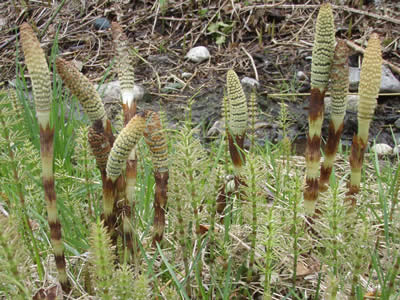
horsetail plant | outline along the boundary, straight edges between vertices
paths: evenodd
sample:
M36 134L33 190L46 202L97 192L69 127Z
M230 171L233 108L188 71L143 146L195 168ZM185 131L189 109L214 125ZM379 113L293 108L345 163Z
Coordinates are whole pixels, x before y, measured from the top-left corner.
M24 23L20 26L21 42L26 64L31 77L36 108L36 112L40 130L40 143L42 166L42 178L47 206L48 220L50 231L50 237L53 248L58 273L58 277L63 290L67 293L71 290L67 275L66 268L66 264L62 240L61 225L57 211L56 196L53 169L53 148L54 128L50 122L52 93L51 89L50 74L44 52L42 49L38 40L29 24Z
M243 145L246 131L247 130L248 116L247 101L239 79L234 70L229 70L227 74L227 96L229 104L229 115L227 132L228 132L229 149L232 161L238 176L238 173L245 162L244 149Z
M107 178L105 182L111 182L113 185L121 175L123 167L127 160L132 150L136 145L142 135L146 125L144 114L142 113L134 116L123 129L115 141L108 158L106 169ZM104 204L105 226L112 226L108 222L114 221L106 216L112 217L113 213L114 201L106 201ZM124 229L128 230L127 228L128 224L124 224ZM130 234L126 234L125 238L130 238ZM106 198L108 199L113 197Z
M153 245L161 242L163 235L165 224L165 210L167 202L168 180L169 176L168 165L168 145L167 145L165 133L162 129L159 115L157 113L150 111L146 111L146 127L144 134L146 143L149 147L151 152L154 170L155 185L154 206L154 226Z
M121 27L118 23L113 22L111 28L114 47L117 55L117 65L118 77L120 81L121 92L124 123L125 126L136 113L136 102L133 91L134 85L134 76L133 63L129 51L128 40ZM126 212L123 215L123 224L124 232L131 237L126 236L128 244L132 242L132 234L129 223L133 216L132 211L133 213L135 199L134 199L137 174L137 163L135 149L132 150L126 163L126 172L125 193L127 200ZM133 251L133 245L129 246ZM129 233L125 230L129 230Z
M336 154L339 144L344 125L344 119L347 103L347 96L349 85L348 48L346 42L343 40L339 40L336 46L330 77L331 81L330 91L331 89L331 120L329 126L329 133L327 143L325 149L325 155L323 164L321 168L321 172L319 182L319 191L326 191L328 187L329 178L332 172L332 169Z
M373 114L376 106L381 80L382 57L379 36L374 32L370 37L367 47L365 51L361 69L359 89L358 120L358 133L353 138L350 157L351 174L350 181L348 184L348 191L346 194L346 201L350 202L353 209L355 207L356 203L355 195L359 192L361 179L361 172L364 154L368 143L368 137L369 129Z
M88 139L101 174L103 189L103 199L105 224L111 233L114 227L114 221L115 217L113 211L114 203L116 196L114 182L107 180L106 168L106 164L114 139L111 129L111 122L107 118L104 106L98 93L91 82L75 67L70 63L61 58L57 58L56 63L57 70L65 85L70 89L71 93L77 97L92 123L88 133Z
M311 93L309 105L309 114L308 118L309 128L307 144L305 155L306 161L306 179L304 191L304 205L306 213L311 215L314 214L316 202L318 198L318 185L320 154L321 129L323 120L324 106L324 98L329 79L330 72L333 55L335 39L335 35L332 9L330 3L321 5L316 24L316 30L312 55L311 78Z

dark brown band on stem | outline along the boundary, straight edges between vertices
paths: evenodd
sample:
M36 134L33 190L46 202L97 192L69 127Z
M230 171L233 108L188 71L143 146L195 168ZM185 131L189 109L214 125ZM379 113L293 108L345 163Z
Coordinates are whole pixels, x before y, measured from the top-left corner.
M311 91L310 99L309 104L309 118L310 122L312 122L321 118L324 112L324 100L325 92L320 93L322 92L317 88L313 88Z
M122 105L124 114L124 125L128 124L131 119L135 116L136 112L136 101L134 101L131 106L132 107L128 107L127 103Z
M41 125L40 128L40 142L41 152L46 155L53 155L53 145L54 129L50 129L49 124L47 124L47 125L44 129Z
M354 134L351 148L350 159L350 165L352 169L361 169L362 167L364 155L366 149L366 145L362 140L362 139L355 135Z
M335 127L332 120L331 120L329 125L328 134L328 139L325 148L325 155L327 156L331 156L336 155L336 154L342 133L344 125L343 121L336 132Z
M154 213L154 227L153 246L155 246L157 242L160 243L162 239L165 225L165 209L167 201L168 183L169 173L168 171L162 172L157 171L154 173L155 183L155 187L154 208L155 212Z
M236 168L240 168L245 162L244 147L243 149L244 139L244 134L241 136L233 136L228 132L229 151L233 164Z
M319 162L321 156L320 149L320 140L321 142L320 136L318 136L314 135L312 138L308 137L305 155L306 160L312 162Z
M333 159L336 155L338 148L343 129L344 123L343 125L343 121L336 132L335 127L333 121L331 119L329 126L329 130L327 143L325 147L325 155L326 159ZM322 192L328 189L327 183L328 184L331 173L332 173L333 165L328 165L324 162L321 168L321 171L319 185L319 190Z
M304 191L304 200L309 201L316 201L318 197L318 178L306 178L306 183Z
M128 160L127 162L126 173L126 177L129 178L135 178L136 180L137 174L137 160Z

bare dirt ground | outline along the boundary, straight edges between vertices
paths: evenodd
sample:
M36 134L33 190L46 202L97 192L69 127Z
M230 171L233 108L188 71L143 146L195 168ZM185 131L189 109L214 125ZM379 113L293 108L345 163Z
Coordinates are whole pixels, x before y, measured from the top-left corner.
M219 109L227 70L233 68L241 79L245 76L258 79L260 86L258 90L258 102L264 114L260 117L267 124L260 134L260 141L266 138L275 142L281 137L276 121L282 100L288 104L289 114L292 120L289 135L292 139L304 137L307 123L307 95L309 84L314 27L320 1L236 1L232 0L218 1L175 1L171 0L147 1L81 1L77 0L65 1L22 1L6 1L0 4L0 44L1 62L0 83L5 86L15 78L15 60L23 61L22 55L17 56L18 26L24 22L32 24L40 37L42 45L49 55L56 35L58 39L59 55L68 60L75 60L82 68L82 72L97 84L107 72L107 81L117 80L116 70L111 67L114 56L110 29L96 27L99 18L120 22L133 48L138 54L135 70L136 82L146 88L147 94L140 106L157 108L161 106L166 109L172 121L182 120L188 99L196 94L196 100L193 106L195 121L202 122L205 128L210 127L219 117ZM371 32L377 32L381 38L384 58L389 64L394 75L400 78L400 4L395 1L367 1L329 1L333 4L337 37L348 40L352 50L350 65L359 67L362 56L356 46L363 48ZM377 112L371 134L378 137L378 142L393 144L392 125L399 118L400 98L398 94L379 98ZM208 47L212 57L203 63L194 63L184 58L190 48L201 45ZM355 130L354 116L348 116L343 139L350 140ZM395 138L400 138L399 129L393 129ZM298 71L304 72L304 79L297 78ZM191 73L191 77L183 78L183 72Z

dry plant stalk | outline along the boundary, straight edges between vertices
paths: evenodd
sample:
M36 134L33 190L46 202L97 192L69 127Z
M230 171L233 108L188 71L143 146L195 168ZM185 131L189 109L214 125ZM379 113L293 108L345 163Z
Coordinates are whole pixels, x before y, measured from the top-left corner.
M347 103L347 96L349 85L349 75L348 58L349 50L345 41L343 40L339 40L336 46L330 77L331 79L331 118L329 126L329 131L327 143L325 147L325 154L324 161L321 168L321 172L319 182L319 191L326 191L328 187L329 178L332 172L333 163L334 163L344 125L344 119Z
M161 242L163 236L165 224L165 210L167 202L168 182L169 175L168 166L168 149L167 140L161 124L159 115L157 113L150 111L146 111L146 129L144 132L145 140L150 149L152 156L154 171L155 184L154 207L155 212L154 215L154 223L153 246Z
M316 31L312 56L311 79L311 93L309 105L309 117L308 115L309 128L307 145L305 154L306 164L306 175L304 193L304 205L306 213L310 215L314 213L319 190L318 186L320 155L321 127L322 127L324 108L324 98L329 79L335 41L333 17L332 9L330 3L321 5L316 24Z
M346 194L346 201L350 202L353 209L356 204L356 200L355 195L359 192L361 179L361 172L364 154L368 143L369 128L376 105L381 81L382 58L381 47L379 37L375 32L370 37L367 47L365 51L361 69L359 89L358 120L358 133L353 138L350 157L351 173L351 177L348 186L349 190Z
M27 67L31 77L36 108L36 112L40 130L40 142L42 166L42 179L44 188L45 198L47 205L48 221L50 229L50 237L54 252L55 260L58 273L58 278L64 292L68 293L71 290L66 271L66 264L62 239L61 226L57 211L56 197L54 180L53 165L53 147L54 127L50 125L51 104L52 94L51 89L50 74L44 52L41 48L37 38L29 24L24 23L20 26L21 42Z

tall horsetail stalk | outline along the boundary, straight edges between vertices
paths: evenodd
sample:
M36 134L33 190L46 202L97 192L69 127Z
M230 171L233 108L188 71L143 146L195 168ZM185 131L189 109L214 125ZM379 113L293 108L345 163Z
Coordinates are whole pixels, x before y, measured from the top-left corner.
M328 187L329 178L332 172L333 163L335 159L344 125L344 119L347 103L347 96L349 85L349 73L348 60L349 50L345 41L340 39L336 45L330 78L331 78L331 118L329 126L329 133L327 143L325 149L325 154L324 161L321 168L321 172L319 182L319 191L326 191Z
M237 191L240 184L242 183L240 177L240 172L245 161L244 141L248 124L248 115L247 100L239 79L235 71L231 69L227 73L227 82L226 84L227 92L223 99L223 104L222 113L224 114L225 126L228 148L234 168L235 173L234 180L234 191L227 191L227 187L226 183L221 187L218 193L217 204L217 211L220 215L225 210L226 204L226 200L230 194ZM225 160L226 173L228 173L227 163Z
M229 70L227 74L227 96L229 104L229 115L227 132L229 145L229 150L231 157L237 176L241 168L245 162L244 147L243 147L245 135L247 128L248 119L247 100L237 74L233 70Z
M168 182L169 175L168 164L168 147L165 133L162 128L159 115L157 113L150 111L146 111L146 128L144 132L145 140L151 151L154 170L155 185L154 206L154 224L153 245L161 242L163 236L165 224L165 210L167 202Z
M348 184L348 191L346 194L346 201L350 202L352 207L354 208L356 204L355 195L359 192L361 179L361 172L364 154L368 143L368 139L369 129L373 114L376 106L381 80L382 57L381 48L379 37L375 32L370 37L367 47L365 51L361 69L359 89L358 120L358 133L353 138L350 157L351 174L350 181Z
M61 226L57 211L56 197L54 180L53 165L53 155L54 127L50 124L51 106L52 93L51 89L50 74L44 52L41 48L38 40L31 27L26 22L20 26L21 42L26 64L31 77L32 85L36 108L36 112L40 130L40 143L42 167L42 179L44 188L45 198L47 205L48 221L50 229L50 237L53 248L58 275L58 278L64 292L68 293L71 290L66 271L66 264L62 239Z
M316 30L312 55L311 78L311 93L309 105L309 117L308 115L309 128L307 145L305 154L306 164L306 181L304 191L304 205L306 213L311 215L314 214L316 202L318 198L318 186L320 155L321 128L323 120L324 106L324 97L328 84L334 50L335 34L332 9L330 3L321 5L316 24Z
M133 63L129 51L128 40L121 27L118 23L112 21L112 35L114 47L117 55L117 67L118 77L120 81L122 103L124 119L124 125L126 125L136 113L136 103L133 92L134 82L134 76ZM124 206L125 208L123 212L123 229L125 240L127 245L132 255L134 250L133 241L133 234L134 234L131 222L134 221L135 190L137 174L137 163L135 149L132 150L126 163L126 173L124 186L123 186L126 197L128 203Z
M56 63L57 71L65 84L69 89L73 95L77 97L92 123L88 133L88 139L92 149L93 155L95 156L97 165L100 171L103 185L103 203L105 224L110 232L113 232L115 225L114 204L116 196L114 183L108 180L106 174L106 164L114 139L111 129L111 123L107 118L104 106L98 93L89 79L82 74L72 63L68 62L61 58L57 58Z
M122 172L123 166L126 162L132 150L136 145L142 135L144 130L146 126L146 122L143 114L136 114L129 122L120 133L115 141L108 158L106 169L107 181L112 181L110 182L115 183L120 176Z

